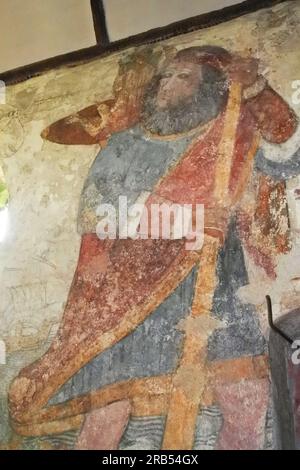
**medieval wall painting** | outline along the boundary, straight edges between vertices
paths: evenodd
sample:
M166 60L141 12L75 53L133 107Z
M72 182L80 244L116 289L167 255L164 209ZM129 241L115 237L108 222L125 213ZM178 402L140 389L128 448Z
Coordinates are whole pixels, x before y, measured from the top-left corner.
M300 2L289 2L223 24L156 43L133 48L69 68L63 67L7 88L7 101L0 110L2 172L0 176L0 210L8 210L8 224L0 248L2 281L0 287L0 339L6 343L6 364L0 366L1 421L0 436L2 448L55 449L268 449L280 447L276 434L269 362L265 294L272 296L277 317L300 305L299 245L300 131L298 124L300 105L293 101L293 83L300 78L299 44L300 36ZM143 237L100 239L96 232L101 203L117 207L120 196L127 198L129 205L140 201L149 211L153 204L204 204L204 242L200 248L186 249L186 238Z

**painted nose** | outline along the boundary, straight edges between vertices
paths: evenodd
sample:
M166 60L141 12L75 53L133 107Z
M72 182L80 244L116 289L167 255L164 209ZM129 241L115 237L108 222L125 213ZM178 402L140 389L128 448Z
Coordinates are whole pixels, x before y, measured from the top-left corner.
M172 89L176 80L176 78L177 77L173 76L171 77L164 83L163 88L164 91L168 91Z

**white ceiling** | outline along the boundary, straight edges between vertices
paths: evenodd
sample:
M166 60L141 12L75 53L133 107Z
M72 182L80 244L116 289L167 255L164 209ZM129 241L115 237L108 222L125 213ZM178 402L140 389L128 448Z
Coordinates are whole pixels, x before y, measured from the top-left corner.
M233 4L241 3L242 0L104 0L108 30L111 40L116 40L145 31L187 18L209 12L210 11L220 9Z
M0 50L0 72L8 70L62 54L94 45L96 42L90 5L90 0L0 0L0 29L1 33ZM108 32L111 40L116 40L176 21L240 2L240 0L104 0L106 11Z

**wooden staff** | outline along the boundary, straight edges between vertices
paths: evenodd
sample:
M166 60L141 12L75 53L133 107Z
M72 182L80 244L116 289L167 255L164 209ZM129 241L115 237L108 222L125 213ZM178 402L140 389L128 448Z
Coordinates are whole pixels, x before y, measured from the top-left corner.
M208 337L220 322L211 316L212 302L217 280L216 275L216 264L221 243L219 239L205 236L203 247L199 256L199 266L193 303L185 324L185 337L182 355L177 369L173 377L169 408L166 420L162 449L184 449L188 450L193 448L196 422L203 395L208 382L208 375L205 363ZM225 114L223 132L218 151L218 157L216 169L214 196L217 203L223 207L229 207L229 185L235 146L235 139L240 113L242 94L242 84L233 81L230 88L227 107Z

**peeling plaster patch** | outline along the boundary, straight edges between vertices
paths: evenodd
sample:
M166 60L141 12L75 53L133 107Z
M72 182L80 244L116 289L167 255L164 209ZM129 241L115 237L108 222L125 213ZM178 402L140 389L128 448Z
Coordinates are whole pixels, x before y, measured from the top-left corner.
M176 328L180 331L182 331L189 335L197 337L200 340L206 340L213 331L218 328L226 328L226 322L217 319L208 314L203 314L196 317L188 317L187 319L181 320L178 324Z

